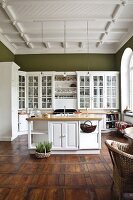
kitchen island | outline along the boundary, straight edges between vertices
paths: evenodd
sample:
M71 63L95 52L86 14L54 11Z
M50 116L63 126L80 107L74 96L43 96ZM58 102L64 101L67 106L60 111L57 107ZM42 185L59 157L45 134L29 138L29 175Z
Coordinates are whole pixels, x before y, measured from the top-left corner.
M96 154L100 153L101 145L101 122L102 118L87 114L66 114L62 115L60 114L58 115L50 115L46 117L31 117L27 118L28 122L28 147L31 153L35 152L36 144L39 142L47 141L52 142L52 153L55 154ZM93 125L96 125L96 130L91 133L86 133L81 130L80 125L82 123L83 123L88 120L92 122ZM86 122L89 124L90 126L90 122Z

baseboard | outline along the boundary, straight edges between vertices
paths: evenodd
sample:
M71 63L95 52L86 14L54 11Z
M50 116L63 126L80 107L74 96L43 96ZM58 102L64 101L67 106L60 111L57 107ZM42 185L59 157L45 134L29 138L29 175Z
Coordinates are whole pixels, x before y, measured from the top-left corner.
M12 138L10 137L6 137L2 136L4 137L0 137L0 141L12 141Z

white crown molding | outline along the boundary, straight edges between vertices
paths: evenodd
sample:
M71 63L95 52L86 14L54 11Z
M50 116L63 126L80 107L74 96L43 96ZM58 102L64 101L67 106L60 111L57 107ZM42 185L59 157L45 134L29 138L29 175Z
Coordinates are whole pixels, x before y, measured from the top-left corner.
M11 45L1 33L0 35L0 39L3 44L15 55L28 54L64 54L64 50L63 48L61 49L51 49L49 48L41 50L43 49L29 49L23 48L25 49L19 49L15 48L12 44ZM133 35L133 29L128 35L128 37L127 37L123 40L121 44L118 45L116 49L99 48L94 48L90 49L90 53L94 53L94 54L96 53L101 54L99 53L108 54L113 54L117 53L117 52ZM81 53L87 53L86 49L81 48L79 49L66 49L65 53L67 54L72 53L72 54L76 53L74 54Z
M86 49L81 48L77 49L71 49L69 48L65 49L65 53L64 52L64 48L52 49L49 48L45 49L41 50L43 49L18 49L16 52L17 55L25 54L81 54L79 53L83 54L87 54L88 53ZM114 54L115 50L114 49L102 48L92 48L89 53L89 54L93 54L91 53L96 54L94 53L99 54Z
M16 50L11 43L10 45L10 41L9 43L6 38L0 33L0 40L13 54L17 53L16 52Z
M129 42L128 41L133 35L133 29L131 30L127 32L129 32L124 38L121 43L120 42L116 49L114 53L117 53L120 49L122 47L127 43L125 42Z

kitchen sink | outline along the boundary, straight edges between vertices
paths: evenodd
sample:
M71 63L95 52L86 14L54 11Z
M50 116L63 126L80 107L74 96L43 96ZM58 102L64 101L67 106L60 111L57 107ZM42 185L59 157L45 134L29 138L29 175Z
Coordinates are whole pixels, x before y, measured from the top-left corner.
M61 114L56 114L53 116L60 117L64 117L75 116L75 114L65 113L66 114L63 113L59 113Z

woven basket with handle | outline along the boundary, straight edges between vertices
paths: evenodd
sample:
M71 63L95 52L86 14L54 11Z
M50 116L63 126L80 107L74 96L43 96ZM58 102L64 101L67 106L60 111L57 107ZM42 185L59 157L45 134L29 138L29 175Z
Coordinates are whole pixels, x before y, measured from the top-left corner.
M80 127L83 132L90 133L95 131L97 125L92 125L92 122L88 120L89 121L85 121L84 123L80 124ZM87 124L87 122L91 123L89 124Z
M36 159L37 158L48 158L51 154L51 152L43 153L35 152Z

